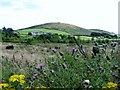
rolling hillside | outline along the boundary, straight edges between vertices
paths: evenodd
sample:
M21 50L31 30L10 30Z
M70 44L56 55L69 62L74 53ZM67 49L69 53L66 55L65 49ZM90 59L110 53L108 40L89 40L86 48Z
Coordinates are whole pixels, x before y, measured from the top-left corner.
M27 28L19 29L18 31L21 33L23 33L25 34L32 31L36 31L40 32L38 31L47 32L56 33L60 34L60 33L64 34L77 35L90 35L92 31L93 32L97 32L104 33L102 32L107 33L111 34L108 32L103 30L95 29L87 29L79 27L74 25L63 23L58 22L56 23L47 23L39 25L32 26ZM27 33L24 33L25 31Z

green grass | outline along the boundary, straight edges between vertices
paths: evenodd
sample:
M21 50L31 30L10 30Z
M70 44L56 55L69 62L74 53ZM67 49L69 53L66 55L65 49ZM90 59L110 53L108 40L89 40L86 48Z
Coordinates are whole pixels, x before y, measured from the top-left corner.
M91 34L91 30L90 30L83 28L73 25L64 23L44 23L46 24L37 25L30 27L24 29L42 29L55 30L64 32L68 33L72 35L90 35ZM22 28L22 30L23 30L23 29Z
M77 40L78 38L79 37L80 39L81 40L91 40L93 38L89 36L74 36L76 37ZM94 40L98 39L96 38L95 36Z
M65 32L56 30L44 29L26 29L24 30L20 30L16 31L18 32L22 35L26 35L30 32L36 31L39 32L43 32L41 33L45 32L44 33L48 32L52 33L56 34L54 33L65 35L70 35L70 34Z
M57 22L50 22L52 23L48 23L37 25L36 25L29 27L20 29L20 30L31 29L42 29L55 30L64 32L68 33L72 35L87 35L88 36L89 35L90 36L92 32L106 33L111 34L110 32L104 30L96 29L88 29L84 28L74 25L65 23Z
M99 88L99 89L101 88L109 82L112 82L117 83L117 79L114 77L112 77L112 74L116 74L117 76L118 70L114 66L114 65L118 65L118 59L116 58L118 53L117 53L116 49L108 47L107 56L108 54L111 59L112 60L107 60L106 56L105 58L105 53L102 53L101 51L101 56L95 56L95 58L86 59L78 52L76 50L72 56L72 51L69 47L69 50L67 47L63 47L60 49L55 51L57 52L52 54L56 56L56 58L53 57L48 59L42 69L39 70L34 68L38 65L35 60L32 64L31 66L29 61L28 61L24 63L23 62L21 63L15 60L16 59L10 60L6 59L2 59L2 63L4 67L5 66L3 69L3 80L7 82L10 82L8 81L7 81L11 75L12 74L24 74L27 81L23 86L24 87L28 86L30 84L27 82L32 82L33 84L31 85L36 86L45 86L53 88L57 87L58 88L78 88L78 87L82 88L81 82L82 82L85 80L90 80L90 84L89 85L96 89ZM39 76L34 78L33 76L35 73L39 75ZM60 56L59 52L62 52L64 57ZM24 70L24 73L20 73L20 69ZM54 73L51 73L51 70L54 70ZM63 65L67 65L66 66L64 69ZM112 52L111 53L111 48L114 51ZM47 49L50 50L51 52L51 49ZM93 68L92 69L92 70L89 69ZM28 78L30 79L27 79Z
M92 38L93 37L84 36L80 36L80 39L83 40L91 40Z

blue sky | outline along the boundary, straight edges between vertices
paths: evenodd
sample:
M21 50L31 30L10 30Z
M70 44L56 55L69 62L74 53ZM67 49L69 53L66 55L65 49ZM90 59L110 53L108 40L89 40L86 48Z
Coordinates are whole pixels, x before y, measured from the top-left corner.
M51 22L60 22L67 23L79 26L84 28L91 29L102 29L108 31L117 33L118 31L118 1L120 0L0 0L0 28L4 27L2 26L9 27L10 27L14 29L18 29L27 27L40 24Z

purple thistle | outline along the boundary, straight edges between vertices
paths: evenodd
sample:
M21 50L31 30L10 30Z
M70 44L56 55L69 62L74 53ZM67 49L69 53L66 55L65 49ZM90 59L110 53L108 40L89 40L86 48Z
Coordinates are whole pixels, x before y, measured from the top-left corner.
M74 48L72 48L72 52L73 52L77 49Z
M115 74L112 74L113 77L118 78L119 78L119 76Z
M76 48L72 48L72 55L78 50Z
M38 77L38 74L34 74L33 77L36 78Z
M44 65L45 64L40 64L35 68L39 70L42 69L42 68Z
M39 67L43 67L45 65L43 64L39 64Z
M119 42L111 42L111 46L114 47L119 44L117 43Z

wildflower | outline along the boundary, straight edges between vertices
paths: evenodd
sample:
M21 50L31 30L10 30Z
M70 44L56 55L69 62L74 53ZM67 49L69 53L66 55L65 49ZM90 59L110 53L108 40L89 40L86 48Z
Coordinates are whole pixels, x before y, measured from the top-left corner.
M11 82L13 82L18 81L19 83L19 75L14 75L10 77L9 80Z
M45 65L41 63L42 64L40 64L35 68L39 70L43 68L42 67Z
M84 84L89 85L90 83L90 81L89 80L85 80L81 83Z
M103 89L116 90L117 88L117 84L112 82L108 82L107 85L103 86L102 89Z
M89 80L85 80L81 83L83 88L88 89L93 87L88 85L91 83L90 82Z
M14 75L10 77L9 80L11 82L15 82L15 81L19 82L23 84L25 83L25 79L24 81L25 77L24 75Z
M111 46L114 47L119 44L118 43L118 42L113 42L112 41Z
M113 77L118 78L119 78L119 76L115 74L112 74Z
M63 58L64 62L66 61L66 58Z
M38 74L34 74L33 77L36 78L38 77Z
M55 71L53 70L50 71L53 75Z
M6 88L10 86L6 83L1 83L0 85L0 89Z
M76 49L77 48L72 48L72 55L75 53Z

